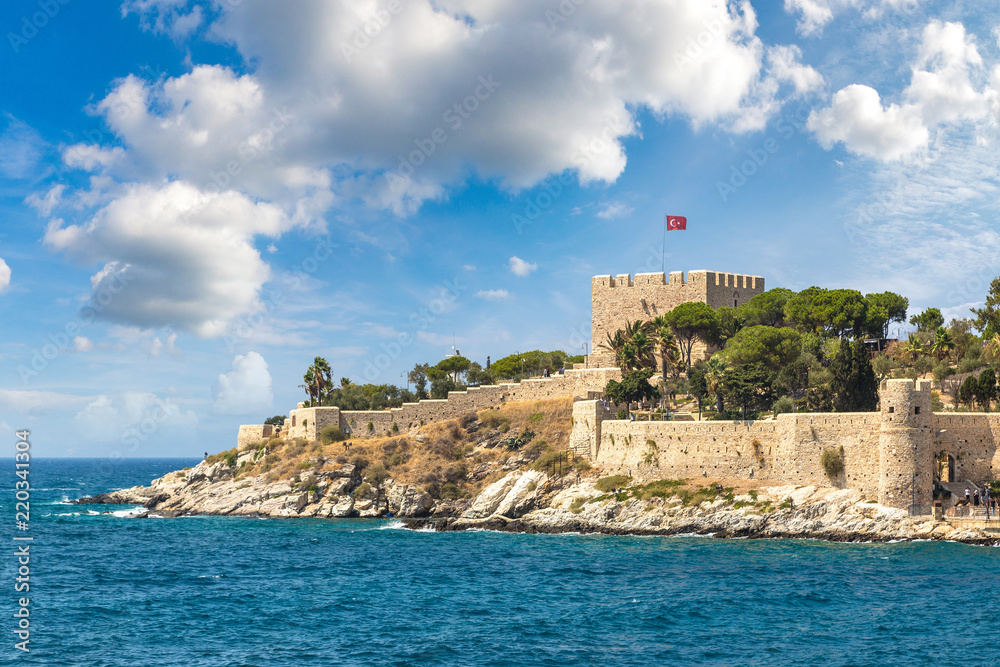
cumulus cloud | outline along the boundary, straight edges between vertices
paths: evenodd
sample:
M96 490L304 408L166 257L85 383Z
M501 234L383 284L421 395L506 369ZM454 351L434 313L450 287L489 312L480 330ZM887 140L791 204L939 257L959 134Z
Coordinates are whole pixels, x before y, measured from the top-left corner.
M74 349L79 352L88 352L92 350L94 346L93 342L89 339L83 336L77 336L73 338Z
M503 289L497 289L493 290L481 290L474 295L478 298L491 301L501 301L509 299L510 295L508 291Z
M867 86L853 84L835 93L831 107L811 113L807 125L825 148L831 148L836 142L843 142L850 151L883 160L897 159L927 145L930 133L923 124L918 108L914 105L901 106L893 104L883 108L878 92Z
M285 215L272 204L255 202L236 192L207 193L185 183L172 183L159 187L141 185L133 187L99 211L87 224L75 225L51 224L44 237L45 244L85 264L103 265L91 278L93 304L99 318L142 328L156 328L173 325L203 337L221 335L234 319L259 309L259 290L271 273L252 243L256 234L277 235L290 224Z
M10 178L21 179L32 177L45 151L45 142L36 130L25 123L7 114L7 126L0 135L0 173Z
M4 260L0 257L0 292L6 290L9 286L11 278L11 270Z
M377 3L309 3L290 13L267 3L240 3L226 9L211 26L212 33L234 45L255 70L239 77L223 67L198 66L189 74L150 85L129 76L97 108L121 137L151 165L197 168L237 159L247 130L266 125L273 109L287 110L291 119L265 160L246 167L250 175L240 174L240 187L264 187L273 177L287 187L293 172L321 189L332 164L351 166L334 186L357 192L370 204L403 212L444 194L446 186L466 177L468 167L513 189L533 185L551 173L575 169L581 181L615 181L626 165L622 139L638 132L634 114L638 108L689 119L693 124L718 123L731 131L758 128L775 106L776 82L764 57L768 47L756 36L757 20L750 3L721 1L664 3L639 0L625 13L613 2L591 2L547 13L532 2L495 3L413 0L381 25L377 21ZM134 2L130 9L155 21L176 3Z
M266 361L259 353L251 351L244 356L239 354L233 359L231 371L219 375L214 387L214 411L223 414L241 414L258 413L271 409L273 405L272 381Z
M985 83L979 90L973 83L973 77L984 78L982 59L973 41L960 23L943 23L934 19L924 28L918 56L913 66L911 81L902 94L903 102L883 105L879 93L870 87L853 83L834 94L831 106L812 112L807 125L816 135L822 145L827 148L841 141L849 151L881 160L894 160L905 157L929 145L934 135L963 121L977 121L987 118L1000 99L997 89Z
M847 9L863 9L863 15L870 19L880 19L887 10L900 11L908 10L917 4L920 0L884 0L873 2L866 2L862 0L785 0L784 5L785 11L791 14L798 14L797 30L801 35L812 36L821 34L824 27L833 20L835 15Z
M509 260L508 268L515 275L521 277L525 277L534 271L539 267L536 263L530 263L516 256L512 256Z

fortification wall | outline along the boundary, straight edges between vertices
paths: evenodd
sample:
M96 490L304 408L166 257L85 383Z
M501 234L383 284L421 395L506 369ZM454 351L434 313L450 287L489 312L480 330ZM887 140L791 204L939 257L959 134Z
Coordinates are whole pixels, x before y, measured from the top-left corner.
M932 423L934 428L932 446L934 456L943 452L951 455L955 462L956 480L964 480L979 481L1000 478L1000 413L979 413L947 414L935 413Z
M562 375L524 380L520 383L509 383L479 387L471 387L466 390L450 392L447 399L427 399L414 403L406 403L400 407L377 411L341 411L337 408L298 408L290 412L286 425L289 437L303 437L311 440L318 439L322 429L330 425L338 426L353 438L383 437L405 432L415 426L435 421L458 418L468 413L495 407L506 401L528 401L565 397L586 397L593 392L602 392L609 379L621 380L619 368L571 369Z
M310 407L308 408L300 408L290 411L289 416L285 423L289 438L305 438L309 440L317 440L321 431L328 426L341 426L340 409L336 407Z
M597 436L596 461L603 467L618 472L644 478L687 478L712 477L738 479L752 479L779 484L850 486L873 498L878 492L878 427L880 422L878 413L784 414L776 420L761 421L659 422L605 421L592 431ZM839 451L842 446L844 450L845 473L838 479L830 480L819 461L824 449ZM581 427L579 432L574 421L575 438L580 441L586 434Z
M592 277L592 351L587 363L594 368L614 365L614 355L599 346L606 341L608 333L613 334L627 322L652 319L685 302L703 302L713 307L742 305L765 290L763 277L700 270L688 272L686 281L683 272L671 272L668 279L663 272L635 274L634 280L629 274L598 276ZM704 346L699 346L698 355L705 354Z
M242 449L248 447L261 441L270 438L274 432L274 427L271 425L240 425L237 440L237 448Z

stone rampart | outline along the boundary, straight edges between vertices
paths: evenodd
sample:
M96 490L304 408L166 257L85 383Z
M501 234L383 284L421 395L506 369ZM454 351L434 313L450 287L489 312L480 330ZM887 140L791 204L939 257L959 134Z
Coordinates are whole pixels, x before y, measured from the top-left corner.
M602 392L609 379L622 379L618 368L583 369L567 369L563 375L528 379L518 383L509 383L470 388L466 390L450 392L447 399L427 399L413 403L405 403L400 407L377 411L344 411L331 407L309 408L302 407L291 411L286 424L290 438L302 437L312 440L317 439L323 428L331 425L340 427L352 438L382 437L394 435L425 423L461 417L465 414L495 407L506 401L528 401L566 397L586 397L590 394Z
M237 447L242 449L272 437L275 428L271 425L240 425L237 440Z

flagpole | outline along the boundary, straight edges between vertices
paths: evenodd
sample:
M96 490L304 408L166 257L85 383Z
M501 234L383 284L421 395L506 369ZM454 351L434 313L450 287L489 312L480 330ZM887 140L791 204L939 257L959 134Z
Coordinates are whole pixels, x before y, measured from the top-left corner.
M665 273L665 239L667 228L667 217L665 214L664 221L663 236L663 240L661 252L661 271Z

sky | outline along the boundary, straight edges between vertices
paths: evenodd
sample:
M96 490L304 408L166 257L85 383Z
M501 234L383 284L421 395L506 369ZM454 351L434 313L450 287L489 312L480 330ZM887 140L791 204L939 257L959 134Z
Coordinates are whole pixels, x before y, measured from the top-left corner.
M328 359L336 379L403 385L415 362L439 362L454 346L475 362L537 348L582 353L590 338L590 283L593 275L704 269L764 276L767 287L892 290L910 298L911 315L933 305L950 318L968 316L1000 271L997 213L1000 100L1000 11L985 3L873 0L712 1L708 0L394 0L282 3L247 0L11 1L0 4L0 299L5 316L0 337L0 433L30 428L35 456L121 457L193 456L234 447L237 427L290 411L304 396L302 375L316 355ZM687 230L664 233L664 215L686 215Z

